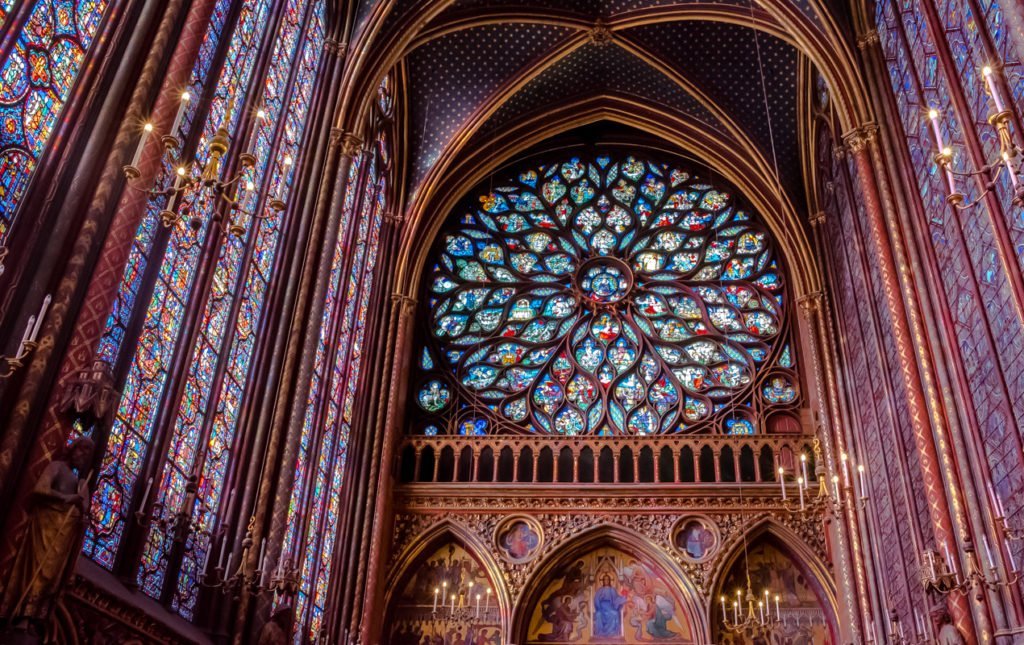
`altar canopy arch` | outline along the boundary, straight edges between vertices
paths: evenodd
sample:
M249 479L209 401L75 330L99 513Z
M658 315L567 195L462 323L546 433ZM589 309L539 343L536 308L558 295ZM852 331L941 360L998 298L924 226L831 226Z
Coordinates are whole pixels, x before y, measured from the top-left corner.
M508 432L562 435L643 435L704 432L751 434L782 426L786 413L799 405L800 395L788 314L785 269L769 233L738 195L705 172L643 154L608 150L592 155L565 154L494 177L454 212L438 238L434 265L425 278L427 328L418 357L420 371L414 389L417 420L413 433L479 435Z

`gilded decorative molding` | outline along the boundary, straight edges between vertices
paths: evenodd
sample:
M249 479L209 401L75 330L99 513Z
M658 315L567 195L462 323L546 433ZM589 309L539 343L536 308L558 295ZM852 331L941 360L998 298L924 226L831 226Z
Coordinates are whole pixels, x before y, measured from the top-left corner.
M802 313L809 318L814 314L819 311L824 297L824 292L820 290L797 297L797 303Z
M826 217L825 211L819 211L810 216L809 221L812 227L816 227L820 225L824 224ZM830 192L834 190L834 186L830 182L826 184L826 191Z

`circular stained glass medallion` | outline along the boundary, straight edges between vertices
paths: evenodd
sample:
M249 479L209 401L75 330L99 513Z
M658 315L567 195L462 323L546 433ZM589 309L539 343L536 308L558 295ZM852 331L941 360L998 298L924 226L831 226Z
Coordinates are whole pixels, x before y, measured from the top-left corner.
M754 400L776 405L796 397L775 383L758 388L783 343L784 276L766 230L726 192L682 167L633 157L601 156L527 168L459 213L442 237L427 287L435 371L444 371L460 391L460 401L488 410L501 425L534 432L565 434L652 434L693 430L725 417L728 406Z

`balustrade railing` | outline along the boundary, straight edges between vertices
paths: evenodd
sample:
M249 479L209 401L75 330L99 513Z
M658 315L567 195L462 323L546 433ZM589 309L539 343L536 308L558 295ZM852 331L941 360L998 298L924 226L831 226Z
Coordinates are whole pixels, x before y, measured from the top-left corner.
M787 478L800 476L800 454L807 455L807 476L815 480L814 436L793 435L676 435L633 437L563 437L506 435L484 436L411 436L405 438L397 451L396 475L403 484L490 483L529 484L645 484L721 484L777 482L778 468L783 467Z

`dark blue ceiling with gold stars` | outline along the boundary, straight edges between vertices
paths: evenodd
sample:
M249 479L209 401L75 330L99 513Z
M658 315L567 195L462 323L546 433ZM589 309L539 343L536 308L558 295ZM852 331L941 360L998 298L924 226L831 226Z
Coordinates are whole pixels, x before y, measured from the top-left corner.
M401 25L403 17L424 16L420 33L441 35L423 37L405 54L410 130L410 188L414 191L456 139L485 145L494 133L560 105L601 97L622 97L687 120L699 122L700 127L753 146L770 167L778 167L780 181L795 205L804 202L798 128L800 54L789 44L765 32L726 22L697 18L646 20L657 12L713 5L754 11L748 0L455 0L438 12L438 0L395 0L382 28ZM596 27L610 30L608 42L592 42L587 33ZM818 19L810 0L793 1L793 7Z

